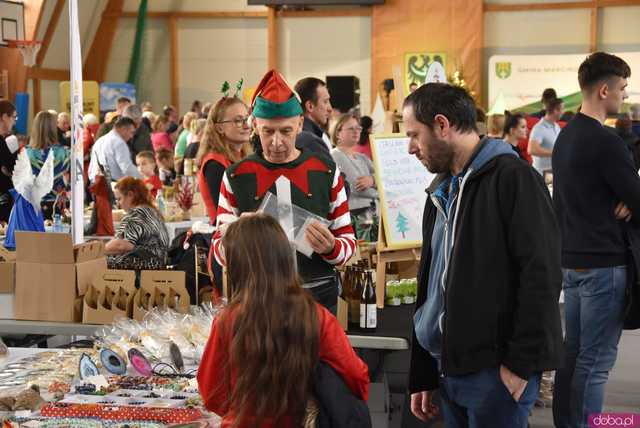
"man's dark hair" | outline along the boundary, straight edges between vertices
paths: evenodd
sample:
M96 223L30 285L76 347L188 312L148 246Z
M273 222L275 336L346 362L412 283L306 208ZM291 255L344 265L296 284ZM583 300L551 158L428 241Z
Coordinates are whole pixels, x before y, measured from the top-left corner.
M123 117L119 117L115 123L115 128L121 128L127 126L131 126L136 127L134 120L128 117L121 116Z
M476 106L474 100L464 88L443 83L430 83L421 86L407 97L404 102L404 108L412 106L416 120L417 120L433 130L434 119L436 115L441 114L447 118L451 126L456 128L460 132L464 133L472 131L478 132L476 122Z
M131 103L131 100L127 97L119 97L116 102L117 106L118 105L125 103Z
M588 56L581 64L578 71L578 79L581 90L588 89L601 82L612 77L628 78L631 74L631 70L628 64L620 57L603 52L597 52Z
M317 88L321 86L326 86L325 82L317 78L312 77L308 77L300 80L295 85L294 89L300 98L300 102L302 106L303 110L307 111L305 105L308 100L314 105L318 102Z
M543 91L541 99L543 106L547 101L552 100L558 98L556 92L554 88L547 88Z
M556 98L548 100L544 103L545 110L548 113L553 111L563 104L563 100L559 98Z
M417 89L418 85L416 82L412 82L409 86L410 88L412 87L416 87Z

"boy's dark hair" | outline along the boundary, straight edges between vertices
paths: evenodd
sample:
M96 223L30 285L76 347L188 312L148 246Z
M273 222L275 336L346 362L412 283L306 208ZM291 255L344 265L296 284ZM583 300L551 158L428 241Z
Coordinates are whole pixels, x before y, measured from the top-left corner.
M631 70L629 66L624 60L617 56L603 52L597 52L588 56L581 64L578 71L578 79L581 90L589 89L598 83L615 76L622 78L628 78L631 74Z
M554 88L547 88L543 91L541 99L543 106L547 101L558 98L556 92Z
M295 85L294 89L300 98L300 102L303 110L307 111L305 105L307 101L311 101L314 106L318 101L317 88L321 86L326 86L325 82L317 78L313 77L308 77L300 80Z
M120 116L115 123L115 128L121 128L127 126L131 126L136 127L134 120L128 117Z
M424 124L431 129L433 129L434 118L438 114L445 116L448 120L451 126L456 128L460 132L464 133L472 131L478 132L476 122L476 106L473 99L466 90L460 87L442 83L429 83L419 87L404 100L404 108L412 106L416 120Z
M548 113L553 111L563 104L563 100L559 98L556 98L548 100L544 103L545 110Z
M122 96L124 97L119 97L116 102L117 106L118 105L125 103L131 103L131 100L127 97L126 97Z

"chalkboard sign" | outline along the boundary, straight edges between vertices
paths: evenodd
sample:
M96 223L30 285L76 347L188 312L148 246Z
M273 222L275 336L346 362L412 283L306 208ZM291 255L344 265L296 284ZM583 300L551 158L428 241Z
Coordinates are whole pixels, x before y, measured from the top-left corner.
M396 249L415 248L422 246L422 220L424 207L427 195L425 191L434 177L416 157L408 153L409 138L401 134L391 134L387 135L371 135L370 139L376 174L376 183L380 197L381 213L387 249Z

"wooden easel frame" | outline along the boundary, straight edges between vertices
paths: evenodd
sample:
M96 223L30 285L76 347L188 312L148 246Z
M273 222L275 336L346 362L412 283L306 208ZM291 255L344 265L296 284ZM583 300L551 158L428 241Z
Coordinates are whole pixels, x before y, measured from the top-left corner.
M387 247L384 230L384 222L380 221L377 250L375 258L376 266L376 296L378 308L384 308L385 299L386 277L386 267L387 263L407 261L419 261L421 254L421 247L417 247L400 249L392 249Z

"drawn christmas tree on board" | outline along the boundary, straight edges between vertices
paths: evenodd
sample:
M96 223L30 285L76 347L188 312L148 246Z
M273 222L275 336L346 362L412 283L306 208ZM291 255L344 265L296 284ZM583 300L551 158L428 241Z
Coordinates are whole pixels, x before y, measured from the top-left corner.
M399 211L396 220L396 228L397 232L401 233L404 240L406 237L405 233L411 228L409 228L408 219L400 212Z

